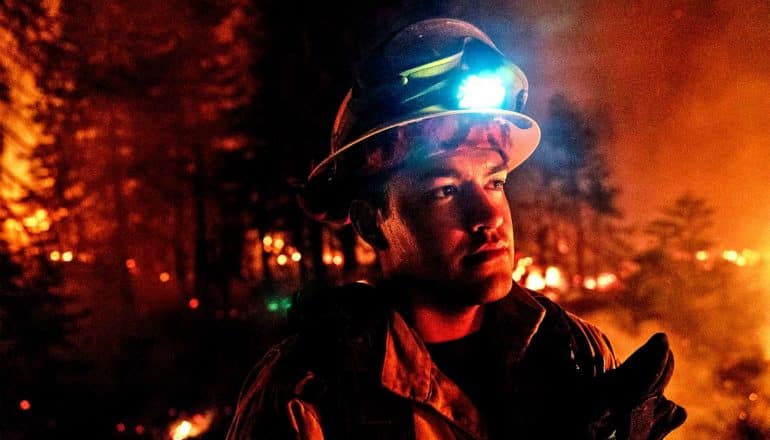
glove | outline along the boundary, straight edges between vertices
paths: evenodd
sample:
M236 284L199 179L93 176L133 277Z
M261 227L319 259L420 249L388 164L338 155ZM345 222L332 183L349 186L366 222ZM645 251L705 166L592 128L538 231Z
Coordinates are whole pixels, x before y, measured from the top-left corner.
M664 389L668 385L674 369L674 359L665 334L657 333L617 368L598 377L588 391L594 403L592 407L594 423L591 424L589 438L599 439L660 440L686 421L686 411L663 396Z

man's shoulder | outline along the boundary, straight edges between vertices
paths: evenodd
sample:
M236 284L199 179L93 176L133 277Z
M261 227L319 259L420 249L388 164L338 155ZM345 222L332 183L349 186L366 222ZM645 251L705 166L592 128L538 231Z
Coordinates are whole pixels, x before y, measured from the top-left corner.
M298 391L288 389L293 384L303 381L310 374L317 376L319 371L325 370L328 362L348 349L353 339L360 339L361 334L373 334L380 321L373 318L385 315L372 310L373 287L360 283L353 283L348 285L328 287L310 286L296 292L290 316L290 335L270 348L249 374L245 386L260 389L282 386L287 389L281 390L284 394Z
M542 325L544 333L556 333L568 336L577 361L582 357L582 362L594 369L594 375L616 367L618 363L611 342L605 333L600 330L598 326L569 311L543 294L527 290L543 307L546 313Z

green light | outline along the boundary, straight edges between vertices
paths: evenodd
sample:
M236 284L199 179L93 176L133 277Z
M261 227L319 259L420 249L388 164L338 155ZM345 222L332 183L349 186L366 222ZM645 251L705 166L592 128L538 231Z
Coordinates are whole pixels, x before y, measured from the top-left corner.
M488 74L471 75L464 79L459 87L457 98L459 107L471 109L480 108L500 108L504 102L506 91L502 80L498 75L487 73Z
M267 307L268 311L273 312L280 310L279 309L279 305L277 301L275 300L270 300L269 302L268 300Z
M285 298L281 301L281 305L284 310L289 310L287 309L291 308L292 304L291 298L287 298L289 297Z

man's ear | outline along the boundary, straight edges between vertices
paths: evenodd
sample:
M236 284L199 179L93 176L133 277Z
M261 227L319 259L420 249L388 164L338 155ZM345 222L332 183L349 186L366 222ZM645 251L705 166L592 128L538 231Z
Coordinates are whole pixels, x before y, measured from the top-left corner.
M354 200L351 204L349 214L352 224L356 232L365 241L374 248L378 250L382 250L387 249L388 245L384 235L378 223L378 209L373 206L369 202L361 200Z

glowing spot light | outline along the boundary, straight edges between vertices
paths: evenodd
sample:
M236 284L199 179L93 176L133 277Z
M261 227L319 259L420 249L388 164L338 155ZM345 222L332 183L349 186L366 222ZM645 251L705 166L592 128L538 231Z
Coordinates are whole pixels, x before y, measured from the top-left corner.
M71 262L73 259L73 253L70 251L65 251L61 256L62 261L67 262Z
M130 258L132 259L127 259L125 263L127 269L135 269L136 267L136 263L135 259Z
M735 262L738 258L739 255L737 251L733 250L725 250L722 255L723 259L724 259L731 262Z
M262 241L264 246L271 246L273 242L273 238L269 235L268 235L264 237Z
M493 74L484 74L482 75L471 75L464 79L459 88L457 97L459 107L468 109L481 108L500 108L505 98L506 91L501 78Z
M695 256L698 261L705 261L709 258L709 254L707 251L701 250L702 251L698 251Z
M600 290L606 290L610 288L616 284L618 280L616 275L611 273L601 273L596 279L596 287Z
M302 257L300 252L293 252L291 256L291 260L295 262L299 262L301 260L301 256Z
M199 300L196 298L191 298L188 303L188 307L193 310L198 308L200 304Z
M53 261L59 261L61 258L61 253L58 251L52 251L49 256L50 260Z
M28 400L24 399L26 400L21 400L19 404L20 409L24 411L27 411L31 409L31 404Z
M169 436L174 440L183 440L188 438L197 437L206 432L210 427L213 417L210 413L204 414L195 414L190 420L184 419L172 425L169 431Z
M170 278L170 274L166 272L163 272L159 274L159 280L164 283L169 281L171 277Z
M116 431L121 432L121 433L126 431L126 427L124 423L118 423L116 426Z
M517 266L512 275L512 277L515 282L519 282L522 278L525 273L526 273L526 269L525 268L521 266Z
M562 288L564 285L564 280L562 276L561 272L558 268L553 266L549 266L546 270L544 282L545 282L546 286L556 288Z
M338 255L340 254L336 255L332 258L332 262L335 266L339 266L342 265L344 260L343 259L342 255Z
M527 276L525 286L529 289L537 291L542 290L546 287L546 283L545 279L539 271L533 271Z
M192 430L192 424L186 420L181 421L173 430L172 437L173 440L182 440L188 438Z
M277 257L277 263L282 266L286 264L288 259L287 255L281 254Z
M597 287L597 282L595 278L591 277L586 277L583 284L586 289L589 290L595 290Z
M322 259L324 263L325 264L330 265L328 264L332 264L333 257L331 253L326 252L326 253L323 254Z
M285 244L283 239L279 238L275 238L273 242L273 246L278 250L281 250Z

